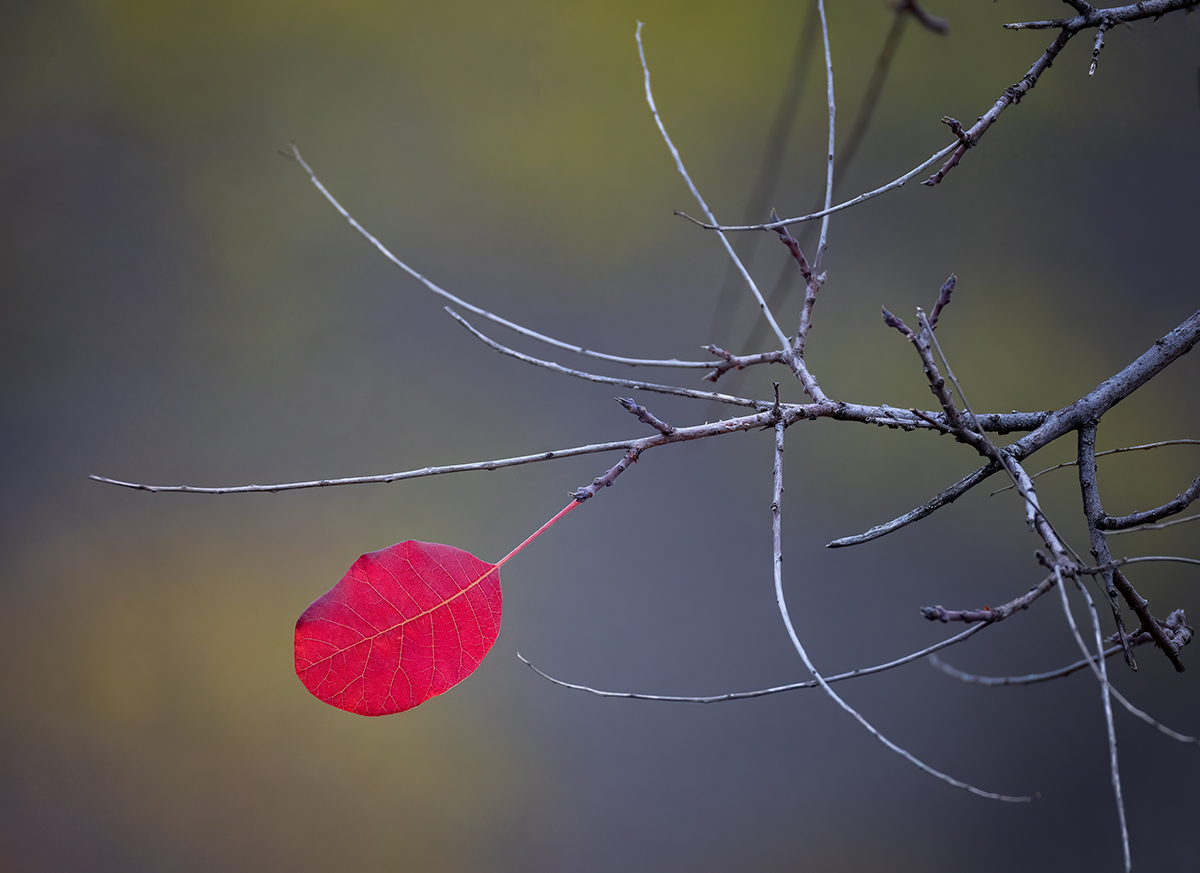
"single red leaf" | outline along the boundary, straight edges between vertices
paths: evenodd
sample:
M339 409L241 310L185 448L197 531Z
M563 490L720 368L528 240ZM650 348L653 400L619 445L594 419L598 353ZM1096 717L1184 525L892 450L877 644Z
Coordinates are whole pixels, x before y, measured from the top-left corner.
M576 498L496 564L489 564L456 547L409 540L360 557L336 585L306 608L295 626L295 671L310 693L332 706L362 715L379 716L408 710L458 684L477 668L499 635L502 607L499 568L581 502Z
M362 715L379 716L407 710L456 685L474 671L495 642L500 629L502 601L498 565L489 564L458 548L409 540L360 557L335 586L311 604L299 618L295 632L295 669L310 693L332 706Z

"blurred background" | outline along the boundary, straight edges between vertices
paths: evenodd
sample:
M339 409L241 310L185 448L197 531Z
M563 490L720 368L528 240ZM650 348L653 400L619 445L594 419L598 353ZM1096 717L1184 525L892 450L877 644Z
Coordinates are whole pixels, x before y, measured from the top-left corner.
M157 484L231 485L383 473L639 436L648 431L611 400L627 391L576 381L499 357L446 317L437 298L385 261L331 209L285 152L293 140L335 195L398 256L454 293L537 330L618 355L699 359L705 342L748 353L767 349L745 291L722 292L727 266L716 239L671 213L696 210L647 112L633 35L641 18L657 103L692 175L720 219L742 220L771 141L783 152L767 205L801 215L821 196L826 109L818 54L794 71L810 6L805 2L174 2L7 2L0 37L0 300L0 464L0 866L7 870L905 870L1118 869L1120 856L1099 693L1088 675L1021 689L963 685L920 662L839 688L886 734L934 766L993 791L1041 794L1035 804L993 804L938 783L889 753L816 691L704 707L602 699L550 685L516 660L518 651L555 676L611 690L713 695L806 679L777 616L770 572L770 433L741 434L654 452L505 568L505 629L480 670L454 690L404 715L366 720L319 704L292 673L294 619L362 553L408 538L450 543L494 562L618 458L614 455L383 485L223 497L133 492L88 481L88 473ZM939 188L909 186L835 217L808 360L830 396L851 401L931 405L911 346L879 320L880 305L910 319L952 271L960 282L938 334L977 411L1059 408L1116 372L1196 309L1200 20L1176 14L1109 32L1096 77L1087 77L1091 36L1073 41L1023 104L1010 110ZM957 631L920 618L923 604L971 607L1008 601L1042 578L1017 499L984 486L918 525L852 550L822 548L921 503L978 464L971 450L934 437L818 420L788 431L785 566L792 613L819 667L829 673L892 659ZM947 36L907 24L863 145L839 185L840 200L893 179L949 142L943 114L971 123L1038 58L1051 34L1002 31L1001 22L1065 14L1062 3L929 1ZM1135 863L1179 867L1193 856L1200 754L1116 712ZM1079 658L1055 596L943 655L959 668L1000 676L1051 669ZM1100 448L1200 435L1197 356L1193 352L1103 419ZM847 138L894 15L876 0L829 4L840 129ZM1105 509L1116 515L1165 503L1197 473L1196 447L1177 447L1101 460ZM1200 732L1200 662L1183 675L1146 647L1135 675L1113 660L1116 686L1176 730ZM1157 613L1200 610L1196 570L1158 564L1130 574ZM1086 553L1072 469L1038 480L1051 519ZM1195 554L1195 524L1113 538L1114 554ZM766 290L791 267L767 235L737 240ZM740 412L641 393L656 415L681 426ZM738 394L802 399L795 384L764 368L727 383ZM801 95L788 138L770 134L788 89ZM1069 438L1034 457L1030 472L1075 456ZM637 370L634 377L702 387L697 373ZM480 322L497 339L546 358L552 352ZM776 313L792 331L800 301L794 286ZM629 372L558 354L563 363L620 376Z

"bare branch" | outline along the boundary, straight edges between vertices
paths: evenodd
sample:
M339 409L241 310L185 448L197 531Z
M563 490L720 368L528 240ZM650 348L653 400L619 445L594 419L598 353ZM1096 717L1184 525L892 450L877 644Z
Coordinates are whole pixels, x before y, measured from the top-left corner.
M638 404L634 398L618 398L614 399L624 408L633 414L641 421L653 427L663 434L668 436L676 432L676 428L662 421L648 411L645 407Z
M698 703L704 704L755 698L796 690L820 687L816 679L744 692L734 692L709 696L682 696L660 695L630 692L607 691L558 679L544 672L518 653L517 657L539 675L557 685L603 697L645 700L665 702ZM974 625L961 633L921 650L886 663L825 677L827 684L887 671L927 656L932 656L934 652L963 641L983 629L987 625Z
M737 356L717 346L709 344L703 347L713 354L723 358L723 362L715 365L712 370L702 378L707 381L715 382L726 372L730 370L738 370L760 363L780 363L785 362L786 354L783 350L744 356Z
M1160 507L1119 517L1104 515L1096 520L1097 527L1106 531L1120 530L1135 526L1154 522L1180 512L1200 497L1200 477L1196 477L1184 492Z
M637 462L641 449L634 447L627 452L619 462L599 477L595 478L589 486L579 488L570 494L576 501L581 503L594 496L602 488L611 486L619 475L625 471L630 465Z
M825 548L837 548L861 544L893 532L930 515L936 510L952 503L976 485L985 480L1000 469L1000 465L994 461L990 461L981 467L964 477L923 504L888 522L875 526L860 534L839 538L828 543Z
M1200 311L1197 311L1171 332L1155 342L1153 346L1132 363L1079 400L1054 412L1039 426L1001 451L1020 461L1089 420L1098 419L1109 409L1192 348L1200 338ZM1000 469L1000 463L992 460L925 503L903 515L860 534L831 541L826 547L840 547L860 544L884 535L925 517L956 499ZM979 420L986 429L986 415Z
M634 366L650 366L700 369L710 367L712 363L701 361L682 361L675 359L641 359L606 354L555 339L498 316L458 297L439 286L401 260L360 224L341 204L322 183L302 156L297 146L292 142L291 147L293 157L307 173L312 183L347 222L392 263L436 294L460 307L504 326L520 334L565 350L606 361Z
M1147 450L1174 445L1200 445L1200 440L1192 439L1179 439L1177 440L1166 440L1148 444L1122 447L1114 449L1096 452L1094 456L1098 458L1108 455L1132 451ZM1029 478L1035 479L1049 472L1068 467L1077 466L1078 460L1073 460L1053 465L1034 474ZM1009 490L1011 485L996 490L989 495L990 496ZM1151 529L1157 526L1146 525L1144 529Z
M790 618L783 590L782 577L782 563L781 504L783 488L783 466L784 426L782 422L775 425L775 452L772 507L773 569L776 597L779 610L794 648L815 680L830 698L884 745L923 771L953 786L988 799L1011 802L1029 802L1034 798L1027 796L1010 796L985 791L959 780L933 768L887 738L833 690L814 665L799 638Z
M809 0L808 11L803 22L787 79L766 142L762 158L743 213L743 222L756 221L769 210L785 161L785 152L806 86L819 20L819 12L816 0ZM741 281L734 264L728 263L714 309L709 336L719 336L729 323L735 306L735 294L740 292ZM761 238L759 234L741 236L737 245L744 261L750 262ZM779 301L779 286L766 302L773 312ZM755 319L752 334L756 335L763 323ZM753 348L758 344L751 341L742 345Z
M1078 432L1077 460L1085 519L1088 527L1092 555L1099 565L1109 563L1111 558L1104 535L1097 526L1097 521L1104 516L1096 476L1095 443L1096 424L1090 423L1081 427ZM1119 640L1122 647L1127 665L1137 671L1137 664L1130 647L1120 608L1113 570L1103 572L1104 589L1112 610ZM1178 652L1170 650L1170 645L1158 628L1163 640L1160 644L1167 655L1178 664ZM1142 628L1149 631L1158 627L1144 606L1146 618L1142 618Z
M936 654L931 654L927 662L945 674L964 682L984 685L991 687L1035 684L1065 677L1090 666L1095 670L1091 656L1056 670L1043 673L1020 676L991 677L967 673L952 666L938 658ZM1200 738L1180 733L1159 722L1129 701L1110 683L1109 688L1111 694L1130 713L1171 738L1184 743L1200 745ZM1121 646L1112 646L1104 652L1106 658L1122 652ZM1134 645L1150 641L1150 636L1140 635L1132 639Z
M217 494L244 493L268 493L344 485L379 484L460 472L491 471L503 468L609 451L636 449L640 452L671 442L680 442L724 434L770 427L774 424L775 413L769 409L759 414L686 428L678 428L669 436L661 434L648 437L568 448L509 458L419 469L382 475L305 481L265 485L206 487L179 485L151 485L128 482L93 475L88 478L95 481L142 491ZM782 413L794 421L804 417L796 408L784 406Z
M930 186L938 184L953 167L957 165L967 150L975 146L1004 110L1021 100L1036 84L1041 74L1049 68L1058 54L1072 37L1084 29L1095 27L1101 28L1094 47L1091 71L1093 73L1102 42L1102 32L1117 23L1159 16L1168 12L1195 6L1198 0L1152 0L1124 7L1098 10L1085 3L1080 4L1088 9L1075 18L1061 20L1048 26L1061 28L1059 34L1019 81L1007 87L992 107L962 137L962 142L942 168L922 184ZM1011 29L1034 27L1049 23L1043 22L1028 22L1022 25L1005 25Z
M951 297L956 285L957 279L956 275L952 273L939 289L939 296L929 316L929 322L931 330L935 330L941 312L950 301Z
M1157 562L1180 563L1200 566L1200 559L1190 558L1178 556L1162 556L1154 555L1152 556L1140 556L1115 560L1112 562L1111 566L1118 567L1128 564L1148 562Z
M921 611L923 617L932 621L940 621L944 623L958 621L969 623L980 622L991 624L1001 621L1017 612L1022 611L1054 586L1057 576L1051 572L1040 582L1023 595L995 608L986 605L981 608L965 610L950 610L940 605L923 607Z
M766 411L759 415L725 420L688 428L679 428L669 437L647 437L555 450L517 457L367 476L321 479L264 485L218 486L155 485L129 482L96 475L88 476L95 481L141 491L218 494L241 493L268 493L345 485L379 484L451 473L487 470L614 450L643 449L675 441L683 441L773 425L772 411L775 403L755 400L757 407ZM938 425L936 414L924 412L920 415L886 406L866 406L836 402L824 402L804 405L781 404L780 413L789 425L798 421L826 418L908 430L933 428L926 420L931 419ZM1030 430L1038 426L1050 412L987 415L981 418L988 428L1003 433L1015 430Z
M1095 36L1091 63L1089 69L1089 77L1094 76L1097 68L1099 56L1104 46L1104 34L1110 24L1105 20L1099 27Z
M1200 514L1157 524L1147 524L1135 527L1106 532L1110 536L1132 532L1152 530L1160 530L1175 525L1200 520Z
M636 28L635 37L643 70L646 98L656 123L665 142L674 159L677 169L684 179L689 189L706 216L714 226L718 223L691 179L677 150L666 131L655 104L650 84L650 76L641 37L643 23L639 21ZM788 340L771 313L757 286L725 236L721 233L720 238L727 252L748 285L760 308L783 348L788 348Z
M907 182L938 161L944 158L958 147L958 142L945 147L905 174L884 185L824 210L800 216L759 224L733 225L721 225L713 221L706 223L678 210L675 214L705 229L725 232L774 230L780 227L815 220L844 210L903 186Z
M598 375L572 369L553 362L535 358L502 345L483 334L450 308L446 307L446 311L477 338L498 352L529 364L588 381L650 391L660 393L759 409L771 406L768 402L736 397L718 393Z
M830 48L828 27L825 13L824 0L818 0L818 8L820 16L823 41L827 87L828 129L827 166L824 206L818 246L814 262L814 271L819 274L824 262L830 217L829 210L832 204L835 152L835 125L836 107L834 95L833 67ZM811 278L808 284L812 285Z
M1064 667L1046 672L1021 676L1003 676L999 677L971 674L960 670L932 655L928 660L931 665L945 674L964 682L989 686L1010 686L1035 684L1064 677L1088 668L1091 662L1084 658ZM1122 652L1121 646L1114 646L1105 650L1105 658Z
M1179 646L1169 637L1150 611L1148 603L1113 562L1100 522L1105 516L1098 490L1094 449L1096 425L1089 422L1079 429L1078 452L1079 475L1085 516L1091 541L1091 551L1098 564L1104 567L1101 571L1106 593L1112 603L1119 633L1125 634L1116 599L1118 591L1140 620L1140 629L1151 635L1178 672L1183 672L1185 668L1179 653ZM1136 669L1131 653L1127 651L1126 658L1132 668ZM1123 638L1122 644L1128 646Z
M1069 3L1081 14L1074 17L1061 19L1012 23L1002 25L1006 29L1014 30L1029 29L1067 29L1075 32L1092 27L1098 27L1106 22L1111 26L1118 23L1130 23L1137 20L1152 18L1156 19L1171 12L1196 8L1198 0L1145 0L1126 6L1098 9L1085 3Z

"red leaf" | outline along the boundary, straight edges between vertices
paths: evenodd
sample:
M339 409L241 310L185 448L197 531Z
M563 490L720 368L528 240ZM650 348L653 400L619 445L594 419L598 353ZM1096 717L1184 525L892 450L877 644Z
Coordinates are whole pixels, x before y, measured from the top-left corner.
M379 716L407 710L456 685L476 669L497 638L500 629L502 601L498 568L462 550L446 545L407 541L361 556L335 586L311 604L297 622L295 634L295 670L310 693L337 708L364 715Z

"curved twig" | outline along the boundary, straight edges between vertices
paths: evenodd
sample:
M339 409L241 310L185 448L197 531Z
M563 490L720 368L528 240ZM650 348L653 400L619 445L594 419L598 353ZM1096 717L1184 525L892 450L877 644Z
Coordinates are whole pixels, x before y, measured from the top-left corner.
M677 150L666 131L655 104L650 84L650 76L641 37L643 23L639 21L636 28L635 37L643 70L646 99L661 134L675 162L678 171L684 179L691 193L712 224L717 224L716 219L691 179ZM760 309L767 320L783 348L788 348L788 339L781 329L767 305L754 281L725 236L721 233L720 238L729 256L748 285Z
M683 361L675 359L649 359L633 358L602 353L576 344L567 343L525 327L472 304L445 290L398 258L382 242L363 227L328 190L302 156L297 146L292 142L291 147L292 155L287 157L293 157L307 173L312 183L326 199L351 226L366 239L388 260L434 293L465 309L528 337L571 352L606 361L633 366L644 366L701 369L712 367L711 362L699 361Z
M705 704L756 698L796 690L820 687L816 679L744 692L733 692L708 696L677 696L603 690L558 679L541 670L518 652L519 659L542 677L557 685L603 697L655 701ZM826 682L831 683L883 672L919 659L947 647L964 641L987 626L979 623L956 635L926 648L886 663L825 677Z

